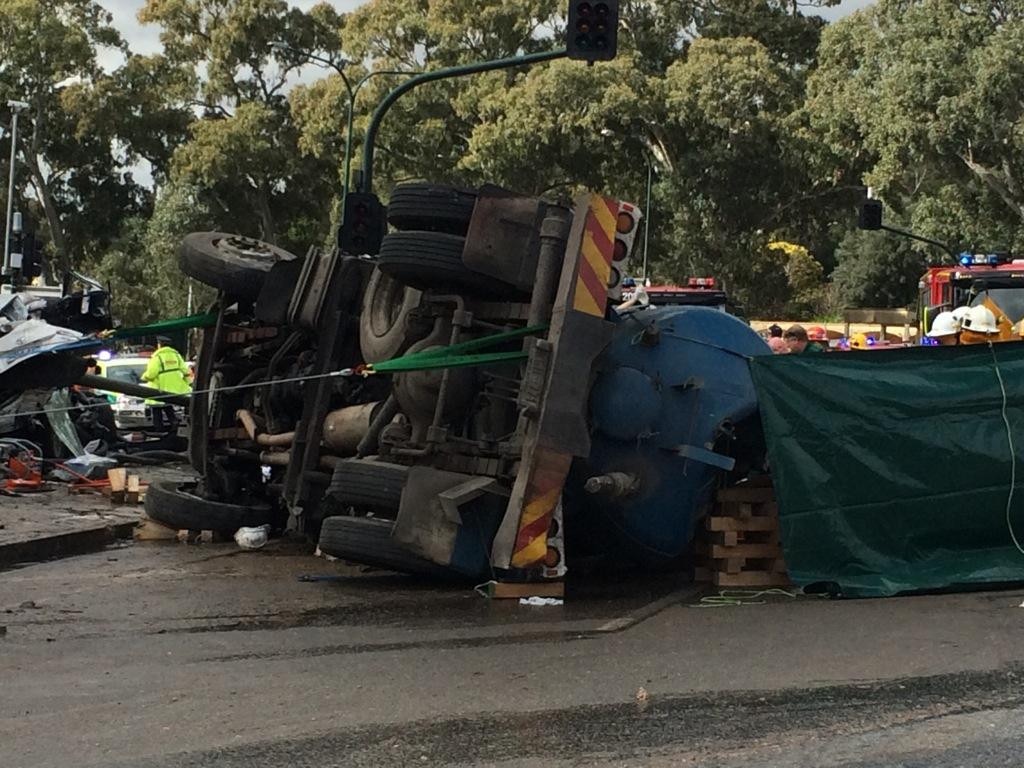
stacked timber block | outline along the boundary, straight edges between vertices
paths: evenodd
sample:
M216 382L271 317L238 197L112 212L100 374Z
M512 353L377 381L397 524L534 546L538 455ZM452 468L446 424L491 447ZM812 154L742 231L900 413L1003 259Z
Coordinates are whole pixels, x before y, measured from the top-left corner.
M718 587L735 587L788 586L790 582L787 576L779 535L779 516L773 488L768 476L718 491L717 501L710 515L705 518L705 533L703 542L698 549L698 579L709 580Z
M145 490L139 476L130 474L123 468L115 468L107 471L111 502L117 504L142 504L145 497Z

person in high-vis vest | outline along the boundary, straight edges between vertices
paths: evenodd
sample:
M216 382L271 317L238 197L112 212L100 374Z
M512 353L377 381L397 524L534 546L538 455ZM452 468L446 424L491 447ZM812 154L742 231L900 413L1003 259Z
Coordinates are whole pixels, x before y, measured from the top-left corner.
M142 380L156 389L173 394L184 394L192 391L188 378L188 367L182 356L172 347L168 345L169 340L165 337L157 337L158 347L151 357L146 369L142 375ZM177 421L173 405L164 404L152 406L154 428L159 431L173 431L176 427Z

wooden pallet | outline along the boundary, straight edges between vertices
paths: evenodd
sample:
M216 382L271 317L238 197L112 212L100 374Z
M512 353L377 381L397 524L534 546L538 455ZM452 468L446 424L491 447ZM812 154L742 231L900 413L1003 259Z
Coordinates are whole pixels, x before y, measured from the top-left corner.
M706 519L704 536L698 547L698 578L703 577L717 586L726 587L786 586L790 584L787 574L779 534L778 510L772 486L764 480L718 491L716 507Z
M166 541L175 540L187 544L210 543L223 543L233 541L232 535L210 530L181 530L165 525L144 515L135 528L133 536L136 541Z
M106 497L114 504L125 504L136 505L144 502L148 484L141 481L140 476L128 474L126 470L122 468L108 469L108 478L101 480L89 480L84 477L77 479L67 486L69 494L77 494L88 493L101 495Z

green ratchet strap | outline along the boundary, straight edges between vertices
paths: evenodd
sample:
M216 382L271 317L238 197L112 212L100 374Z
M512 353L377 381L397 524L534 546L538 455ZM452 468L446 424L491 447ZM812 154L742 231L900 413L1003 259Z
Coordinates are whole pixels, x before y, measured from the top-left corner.
M118 329L109 338L117 339L136 338L151 335L158 335L168 332L185 329L211 327L215 325L217 320L216 313L195 314L126 329Z
M547 329L547 325L537 325L495 334L448 346L418 352L366 366L366 372L389 373L406 371L478 366L527 359L527 353L523 351L499 352L476 354L465 354L499 345L508 341L518 339Z

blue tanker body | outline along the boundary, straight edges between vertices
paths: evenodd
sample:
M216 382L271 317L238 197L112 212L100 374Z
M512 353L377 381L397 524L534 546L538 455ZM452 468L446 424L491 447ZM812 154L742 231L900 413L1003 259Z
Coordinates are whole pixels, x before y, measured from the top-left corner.
M730 468L731 457L715 452L733 426L756 414L757 402L747 363L750 357L771 353L767 345L747 324L721 311L702 307L681 306L653 308L620 318L612 341L599 362L589 405L593 444L589 458L576 462L564 496L568 531L584 532L584 548L608 551L652 565L673 560L687 552L701 508L708 503L722 473ZM614 490L583 489L588 478L614 478L631 486Z

